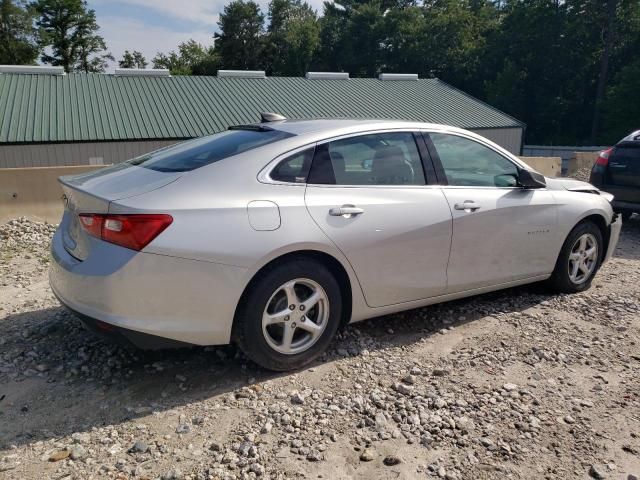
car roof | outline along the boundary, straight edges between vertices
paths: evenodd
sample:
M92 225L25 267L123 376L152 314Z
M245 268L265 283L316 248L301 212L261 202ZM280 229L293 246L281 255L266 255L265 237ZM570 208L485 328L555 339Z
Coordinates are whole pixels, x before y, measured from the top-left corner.
M619 144L625 142L631 142L640 141L640 130L636 130L618 142Z
M464 131L461 129L447 125L384 119L354 119L344 118L340 119L332 118L323 118L321 119L285 120L257 124L264 127L287 132L295 135L318 134L325 134L329 135L354 133L372 130L407 128L412 129L428 129L458 131Z

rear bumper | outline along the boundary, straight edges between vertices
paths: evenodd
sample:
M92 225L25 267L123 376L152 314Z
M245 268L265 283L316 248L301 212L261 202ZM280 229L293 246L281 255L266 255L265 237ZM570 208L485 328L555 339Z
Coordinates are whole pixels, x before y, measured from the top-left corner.
M52 243L52 261L49 276L52 291L65 306L77 313L90 325L100 325L97 321L116 327L117 332L136 345L145 344L138 336L143 334L188 344L205 345L219 345L229 343L235 308L244 287L246 269L238 267L133 251L92 238L91 255L84 261L77 260L64 249L60 231L56 231Z
M628 210L636 212L640 212L640 202L635 202L621 201L614 199L612 205L615 211Z
M149 350L190 347L192 344L127 329L122 327L118 327L94 318L89 317L79 312L74 310L64 303L63 299L57 299L76 316L80 319L87 329L122 345L131 346L142 349Z
M609 227L610 231L609 240L607 250L603 263L609 260L613 255L618 243L620 235L622 224L621 216L617 214L614 214L614 220Z

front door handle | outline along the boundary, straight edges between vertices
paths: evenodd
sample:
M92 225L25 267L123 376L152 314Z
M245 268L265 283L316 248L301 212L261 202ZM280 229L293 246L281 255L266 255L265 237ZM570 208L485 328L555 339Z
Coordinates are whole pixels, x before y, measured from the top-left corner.
M334 207L329 210L329 215L334 216L342 216L346 218L350 218L357 215L364 213L363 209L355 206L346 204L340 207Z
M475 211L481 208L481 205L473 201L471 201L467 200L462 203L456 203L453 207L457 210L463 210L467 212L470 212Z

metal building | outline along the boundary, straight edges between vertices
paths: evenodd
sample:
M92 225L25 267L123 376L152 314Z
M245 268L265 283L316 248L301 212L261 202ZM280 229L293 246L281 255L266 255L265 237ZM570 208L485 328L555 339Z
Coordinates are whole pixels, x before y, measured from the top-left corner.
M167 71L139 71L117 70L115 74L64 74L53 67L22 67L14 68L0 67L0 168L103 164L117 163L178 141L221 131L232 125L259 121L259 111L277 112L289 118L335 117L401 119L454 125L475 131L517 154L521 153L525 124L438 79L418 79L417 75L381 74L379 78L351 78L345 73L310 72L304 77L268 77L262 72L219 71L218 76L169 76Z

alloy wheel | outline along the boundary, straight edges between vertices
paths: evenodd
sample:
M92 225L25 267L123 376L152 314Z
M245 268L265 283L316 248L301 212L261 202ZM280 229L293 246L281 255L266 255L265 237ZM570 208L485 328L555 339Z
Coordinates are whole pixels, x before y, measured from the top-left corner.
M585 233L579 237L574 244L569 255L568 266L568 272L570 280L575 284L581 284L588 280L596 267L598 259L598 244L594 235L590 233Z
M318 341L327 326L329 317L329 299L321 285L311 279L299 278L287 282L276 289L267 302L262 318L262 329L265 340L271 348L280 353L288 355L298 354L307 350Z

